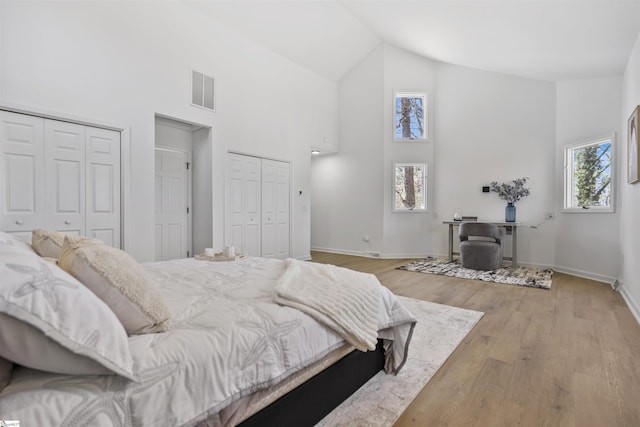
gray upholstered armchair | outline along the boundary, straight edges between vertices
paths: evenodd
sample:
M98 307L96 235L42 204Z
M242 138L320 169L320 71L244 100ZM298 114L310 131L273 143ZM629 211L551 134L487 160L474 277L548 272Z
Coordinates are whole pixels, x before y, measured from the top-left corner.
M502 258L501 235L500 230L495 224L474 222L462 222L459 227L460 249L460 258L462 267L477 270L495 270L500 268L502 264Z

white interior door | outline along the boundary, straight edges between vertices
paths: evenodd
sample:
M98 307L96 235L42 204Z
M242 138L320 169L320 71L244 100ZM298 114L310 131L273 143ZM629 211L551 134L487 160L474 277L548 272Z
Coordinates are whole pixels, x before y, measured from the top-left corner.
M289 227L290 207L290 185L289 164L285 162L262 159L262 256L268 258L279 258L283 259L289 257L290 237Z
M237 247L240 253L253 256L260 256L262 251L261 244L261 159L254 157L229 153L228 158L228 171L226 205L227 230L225 244Z
M0 111L0 210L1 214L0 223L0 229L17 234L22 239L30 243L31 239L31 230L42 227L44 223L45 202L44 175L45 171L44 158L44 123L43 119L25 115Z
M289 163L283 162L275 162L276 176L276 189L275 193L276 205L276 257L282 259L288 258L290 254L290 196L291 192L290 187L290 167Z
M120 248L121 228L120 203L120 133L115 131L86 127L86 235L103 241L109 245Z
M45 120L45 165L46 181L45 185L47 194L46 203L45 228L52 229L74 235L85 236L85 126L51 120Z
M189 218L190 214L189 197L190 186L189 179L190 175L188 165L189 160L186 152L160 148L156 148L155 153L155 230L156 260L164 260L182 258L191 256L189 232Z
M276 167L276 162L264 160L262 162L262 252L261 256L267 258L273 258L277 257L277 215L276 196L277 190Z

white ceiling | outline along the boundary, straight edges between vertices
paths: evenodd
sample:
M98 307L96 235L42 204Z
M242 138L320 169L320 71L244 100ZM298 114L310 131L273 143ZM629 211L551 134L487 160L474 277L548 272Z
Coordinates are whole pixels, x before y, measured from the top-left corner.
M338 80L382 41L426 57L455 64L550 81L559 81L621 74L640 31L640 0L408 0L237 0L233 1L209 0L188 3L212 18L237 30L283 56L331 80Z

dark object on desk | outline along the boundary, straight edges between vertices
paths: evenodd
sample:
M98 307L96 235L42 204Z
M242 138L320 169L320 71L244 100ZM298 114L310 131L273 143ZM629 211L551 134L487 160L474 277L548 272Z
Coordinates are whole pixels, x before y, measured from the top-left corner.
M499 228L495 224L471 222L466 223L462 222L459 229L460 247L460 261L462 267L477 270L496 270L500 268L502 264L502 257L501 236ZM469 240L469 237L475 237L480 239Z
M476 216L462 216L461 222L462 221L477 221L478 219L478 217Z

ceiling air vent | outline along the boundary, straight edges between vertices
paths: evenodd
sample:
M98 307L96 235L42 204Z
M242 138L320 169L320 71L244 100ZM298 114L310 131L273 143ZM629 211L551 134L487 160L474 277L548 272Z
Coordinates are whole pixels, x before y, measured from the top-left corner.
M204 108L215 112L215 103L214 78L194 70L192 70L192 105Z

